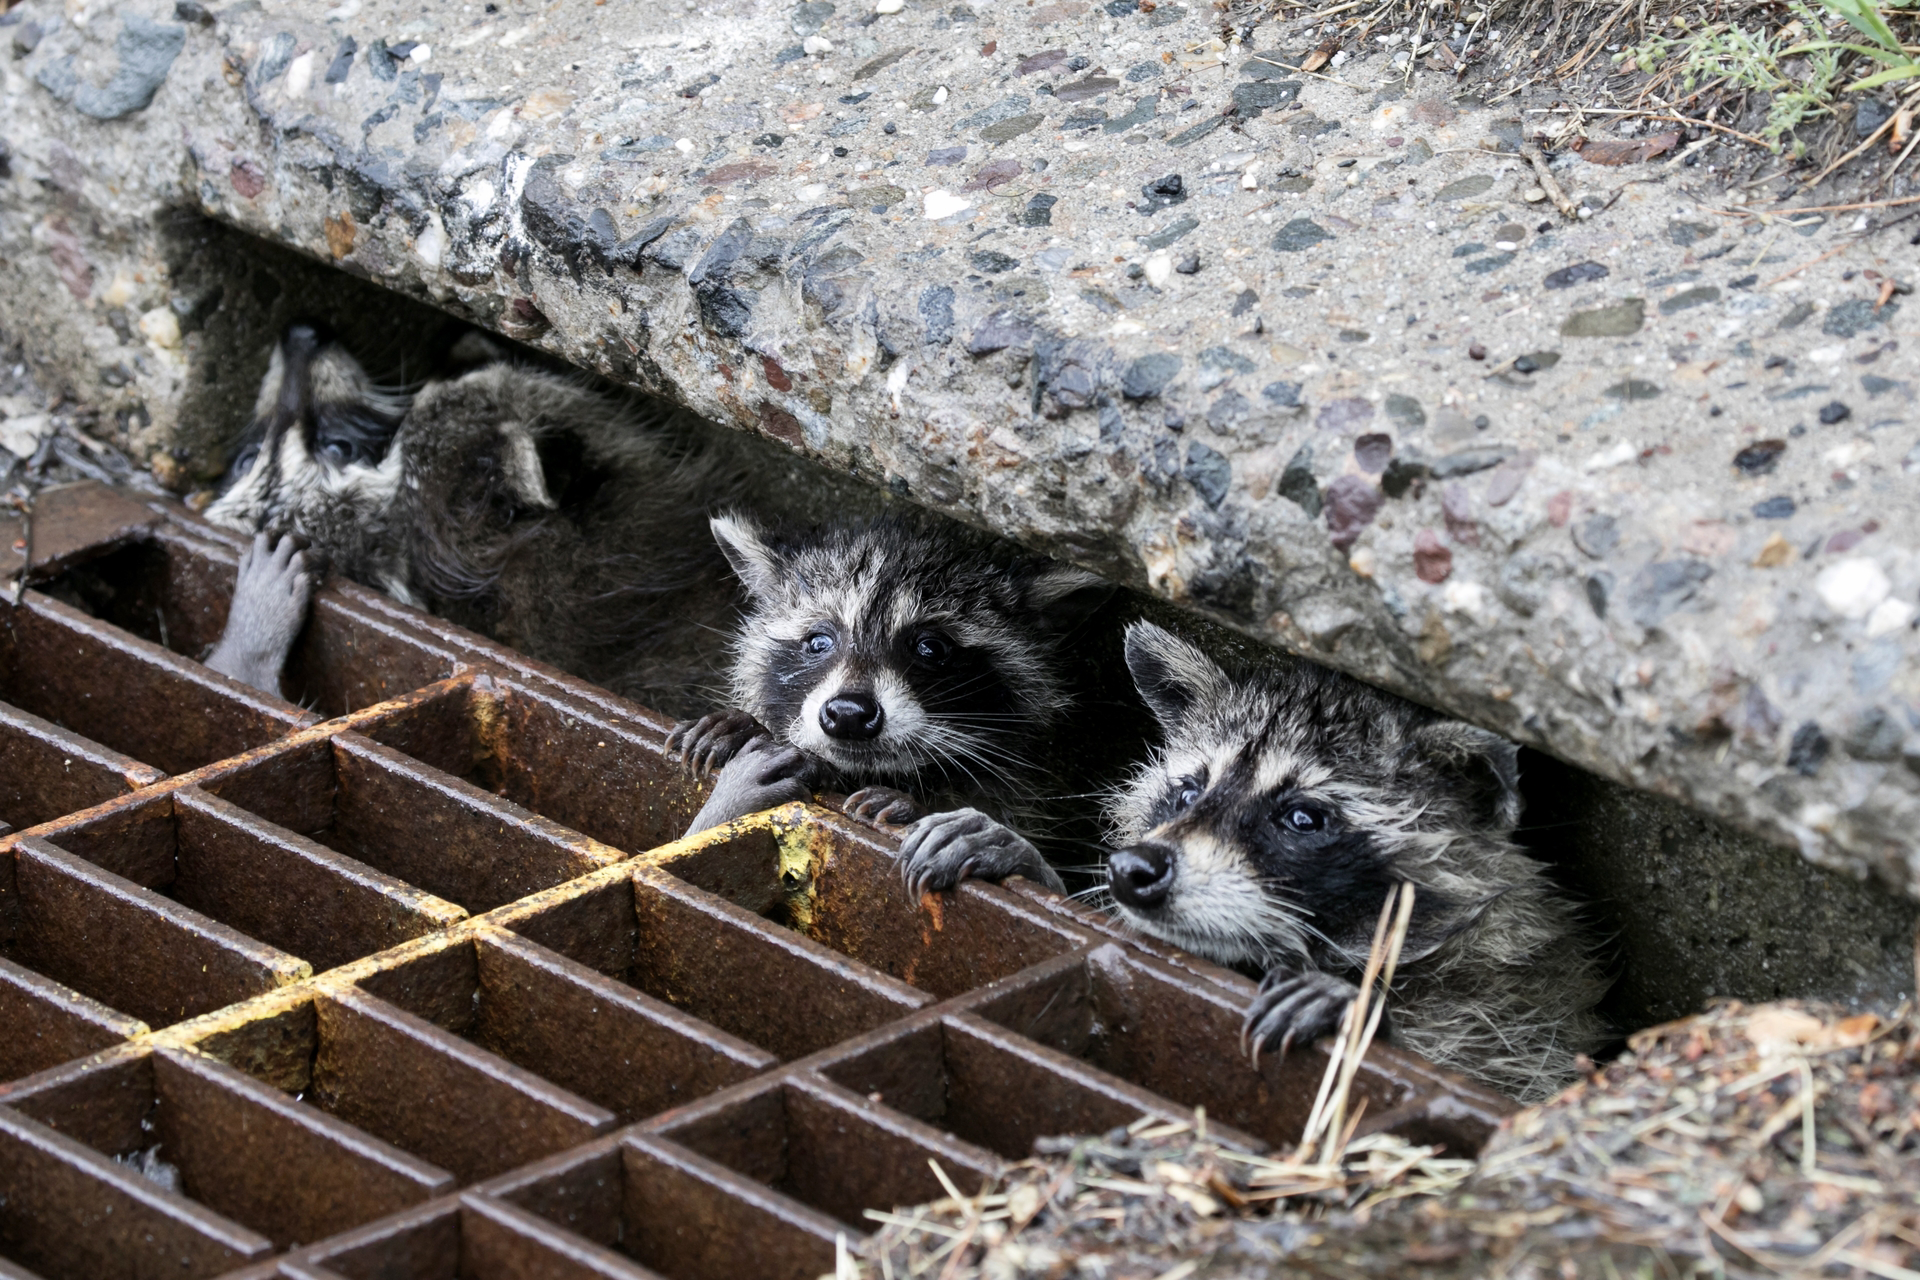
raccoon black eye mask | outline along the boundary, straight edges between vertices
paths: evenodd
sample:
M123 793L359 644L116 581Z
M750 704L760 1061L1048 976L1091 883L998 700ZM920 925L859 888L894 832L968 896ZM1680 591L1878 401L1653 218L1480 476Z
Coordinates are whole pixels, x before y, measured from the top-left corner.
M1112 591L1093 575L1029 557L1012 557L980 537L891 519L829 528L802 537L776 538L742 517L714 519L712 529L749 598L733 647L733 707L676 727L668 744L697 772L720 771L715 792L690 829L697 830L778 803L799 783L808 790L848 789L847 813L877 825L909 828L902 869L917 887L945 888L967 873L994 878L1019 872L1058 886L1059 879L1032 845L998 824L1033 803L1045 786L1049 736L1060 728L1069 701L1060 650L1066 638ZM757 750L744 780L729 763L761 739L795 750L787 772L769 767L772 756Z

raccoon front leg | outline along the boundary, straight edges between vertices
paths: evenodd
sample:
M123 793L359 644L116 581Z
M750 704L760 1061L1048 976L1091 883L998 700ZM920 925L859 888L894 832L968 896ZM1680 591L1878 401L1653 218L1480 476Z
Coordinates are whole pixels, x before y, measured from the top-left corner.
M843 810L847 815L870 825L886 827L906 827L926 816L928 812L913 796L884 786L871 786L859 790L848 796L843 804Z
M728 709L708 714L695 721L678 723L667 738L666 749L677 756L695 773L711 773L722 769L755 738L772 738L771 732L752 715L744 710Z
M1358 998L1358 987L1340 978L1317 970L1294 971L1277 969L1266 974L1246 1015L1241 1037L1243 1049L1250 1051L1256 1067L1262 1050L1277 1048L1283 1059L1293 1044L1310 1044L1336 1030L1346 1009Z
M1030 842L1010 828L975 809L963 809L924 816L910 827L902 843L900 855L903 876L915 902L927 891L943 891L970 877L997 881L1016 874L1035 880L1060 893L1066 892L1061 878Z
M792 802L811 799L813 762L794 746L776 743L769 735L750 738L720 771L711 795L686 832L688 836L749 814Z
M291 648L305 622L313 588L312 573L307 557L290 535L270 544L267 534L259 533L241 557L234 596L223 635L203 662L208 667L277 698L281 693L280 676Z

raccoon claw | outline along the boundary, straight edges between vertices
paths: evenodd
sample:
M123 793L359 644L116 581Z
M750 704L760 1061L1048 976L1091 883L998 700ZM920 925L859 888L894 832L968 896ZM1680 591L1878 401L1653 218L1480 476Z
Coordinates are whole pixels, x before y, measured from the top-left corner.
M280 677L289 653L306 620L315 575L313 562L289 534L272 541L266 533L258 533L240 560L235 590L225 630L203 665L275 697L280 696Z
M1257 1069L1262 1049L1277 1047L1283 1060L1294 1043L1309 1044L1336 1030L1347 1007L1358 997L1358 989L1350 983L1329 974L1311 970L1295 973L1277 969L1266 975L1246 1016L1241 1035L1242 1050L1249 1052Z
M678 723L667 738L666 748L669 753L678 754L690 772L703 775L720 771L755 738L771 738L771 732L749 713L734 708L708 714L695 721Z
M795 746L776 743L769 735L749 739L720 771L709 798L686 832L688 836L752 813L811 798L811 760Z
M847 815L870 825L898 827L906 827L926 816L927 812L912 796L889 788L876 786L861 789L848 796L841 807Z
M903 840L900 855L903 878L915 903L927 892L945 891L968 877L997 880L1019 873L1062 893L1065 887L1058 875L1026 838L976 809L963 809L925 816L914 823Z

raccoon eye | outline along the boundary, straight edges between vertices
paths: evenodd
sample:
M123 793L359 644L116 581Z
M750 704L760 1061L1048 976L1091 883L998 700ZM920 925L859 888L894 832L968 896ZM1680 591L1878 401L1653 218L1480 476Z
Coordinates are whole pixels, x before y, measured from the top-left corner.
M939 635L931 633L923 633L915 640L915 654L918 659L931 665L943 665L951 658L952 648L949 642Z
M818 656L832 652L836 645L835 638L829 633L822 631L815 631L807 635L802 642L802 647L807 653Z
M351 460L352 452L349 446L344 442L335 440L323 443L320 448L321 455L329 462L336 466L344 466Z
M1197 783L1189 781L1183 783L1174 804L1175 812L1181 812L1193 806L1202 795L1202 789Z
M1311 806L1295 805L1287 808L1282 816L1282 824L1288 830L1299 833L1311 833L1323 830L1327 824L1327 814L1322 810Z

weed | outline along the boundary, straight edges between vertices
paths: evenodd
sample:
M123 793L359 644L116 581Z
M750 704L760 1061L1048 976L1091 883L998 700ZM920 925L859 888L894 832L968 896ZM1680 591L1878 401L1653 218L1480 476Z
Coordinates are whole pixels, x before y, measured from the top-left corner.
M1762 25L1748 31L1737 23L1703 23L1674 36L1659 30L1616 56L1615 61L1649 73L1678 60L1677 75L1687 94L1707 86L1770 94L1768 118L1759 135L1777 153L1786 145L1796 158L1805 153L1805 142L1793 134L1801 123L1833 112L1842 89L1864 92L1897 80L1920 76L1920 62L1904 48L1881 9L1913 9L1920 0L1897 0L1878 6L1870 0L1787 0L1792 20L1774 30ZM1852 54L1879 62L1885 69L1843 85L1842 64ZM1847 43L1830 38L1826 24L1837 17L1867 36L1872 44Z

